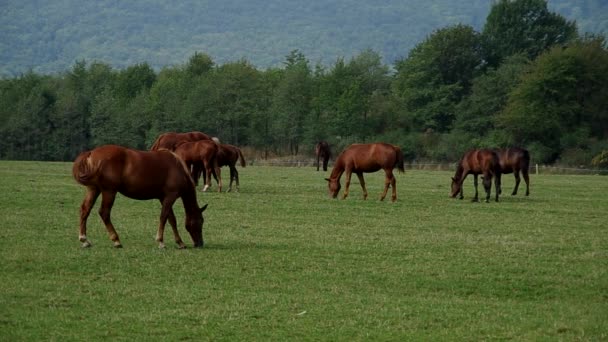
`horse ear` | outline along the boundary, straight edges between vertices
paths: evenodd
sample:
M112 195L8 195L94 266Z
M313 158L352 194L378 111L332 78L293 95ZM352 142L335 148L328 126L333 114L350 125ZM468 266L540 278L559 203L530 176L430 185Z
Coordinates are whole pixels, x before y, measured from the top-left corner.
M200 210L201 213L203 213L207 207L208 205L209 204L205 204Z
M324 178L325 180L329 182L331 180L328 178Z
M456 182L456 181L455 177L450 178L452 179L452 181Z

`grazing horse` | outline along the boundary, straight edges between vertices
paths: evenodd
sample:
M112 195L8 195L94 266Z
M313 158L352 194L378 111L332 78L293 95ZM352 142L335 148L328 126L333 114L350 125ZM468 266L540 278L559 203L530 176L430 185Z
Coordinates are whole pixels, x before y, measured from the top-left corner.
M102 195L102 203L99 212L109 234L110 239L114 242L114 247L123 247L111 221L111 210L118 192L130 198L139 200L158 199L162 205L159 228L156 237L160 249L164 247L163 239L165 226L167 219L172 227L176 243L181 249L186 247L177 230L176 218L172 208L175 201L181 197L185 211L185 226L191 237L195 247L202 247L204 243L202 229L204 220L202 214L208 205L199 208L197 201L194 183L183 161L170 151L165 150L150 152L134 150L114 145L105 145L80 154L73 163L73 176L78 183L86 187L87 191L80 208L80 230L79 238L82 243L82 247L90 247L91 244L86 235L87 229L86 223L91 210L100 194Z
M188 168L192 170L191 173L192 177L198 177L200 173L197 173L196 170L205 170L204 179L204 186L202 191L206 191L211 185L211 175L216 166L216 157L218 150L218 144L211 140L198 140L200 141L184 142L178 143L175 149L175 153L184 161Z
M396 192L396 180L393 174L393 169L397 167L400 172L404 172L404 160L402 151L399 147L385 143L373 143L371 144L353 144L346 148L337 158L331 173L330 178L325 178L328 182L329 194L332 198L336 198L341 188L340 181L341 175L346 171L346 178L345 189L343 195L343 200L348 196L351 178L351 174L354 173L358 176L363 192L364 201L368 195L365 184L363 173L368 173L375 172L381 169L385 170L385 188L379 200L384 200L387 194L389 186L392 186L392 202L396 201L397 197Z
M494 176L496 189L495 191L496 195L495 199L498 203L501 190L500 180L501 182L501 174L498 155L494 151L487 149L482 149L478 150L473 150L466 152L459 162L457 168L455 175L452 180L450 197L455 198L459 193L460 199L464 199L462 186L465 179L468 174L474 174L474 180L475 194L473 201L478 202L478 175L482 174L483 185L486 192L486 203L489 202L492 179Z
M514 147L513 148L499 149L495 150L498 155L501 170L501 174L506 174L513 173L515 178L516 182L512 195L516 195L517 193L520 182L520 171L523 176L526 186L526 196L529 196L529 171L530 157L529 152L525 149Z
M329 145L326 141L320 141L315 145L316 163L317 171L319 171L319 164L321 157L323 161L323 171L327 171L328 162L331 156L331 153Z
M226 144L219 144L219 148L216 157L216 162L217 166L215 172L215 173L219 179L215 178L218 183L219 192L222 192L221 171L220 167L224 166L228 166L230 170L230 180L229 187L227 192L231 192L232 188L233 181L236 181L236 190L238 193L239 187L239 177L238 172L236 168L236 163L240 158L240 163L242 167L246 167L246 162L243 155L241 151L238 147L232 145Z
M208 135L204 133L196 131L183 133L169 132L159 135L149 150L154 151L164 148L175 152L175 148L181 143L201 140L211 140L212 138ZM202 170L196 165L192 170L193 178L195 182L195 185L198 185L198 181Z

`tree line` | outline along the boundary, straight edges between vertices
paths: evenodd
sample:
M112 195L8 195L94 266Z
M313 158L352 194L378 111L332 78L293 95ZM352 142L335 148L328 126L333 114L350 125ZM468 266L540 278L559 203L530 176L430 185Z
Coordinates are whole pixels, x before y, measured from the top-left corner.
M282 67L260 70L244 59L217 65L206 53L194 53L185 64L166 67L157 72L145 62L118 70L102 62L77 61L71 69L60 74L46 75L29 72L17 77L0 80L0 159L71 160L81 151L99 145L111 143L146 150L159 134L168 131L201 131L220 138L224 142L252 148L264 155L310 154L316 141L327 140L337 152L352 142L386 141L401 146L408 160L455 161L467 148L521 146L529 149L535 162L587 165L608 148L608 52L604 36L578 33L576 23L548 10L546 0L503 0L494 2L481 32L461 23L436 30L392 66L383 63L380 54L370 48L347 60L339 57L331 66L313 65L300 50L295 50L285 57Z

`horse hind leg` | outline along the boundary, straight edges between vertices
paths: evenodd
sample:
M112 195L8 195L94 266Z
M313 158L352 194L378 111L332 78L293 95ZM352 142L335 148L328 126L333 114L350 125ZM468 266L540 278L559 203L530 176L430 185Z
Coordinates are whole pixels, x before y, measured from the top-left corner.
M357 173L357 176L360 182L361 188L362 186L363 194L363 199L366 200L368 196L368 193L366 187L364 178L362 173Z
M519 170L514 170L515 184L515 186L511 195L513 196L517 194L519 185L520 183L520 179Z
M106 191L102 193L102 202L99 214L103 221L109 234L109 238L113 241L114 247L118 248L122 247L119 237L111 221L111 209L113 205L116 196L116 192L112 191Z
M79 240L82 244L82 247L90 247L91 244L86 235L87 231L87 225L86 227L88 217L100 193L98 189L94 187L87 187L87 191L84 198L80 208L79 238Z
M392 169L391 171L386 171L385 181L383 193L381 195L380 200L383 201L386 196L388 192L388 189L391 185L394 177L392 173ZM396 199L396 194L393 189L393 196L392 201L394 202Z
M529 176L528 171L529 170L526 169L522 170L523 177L526 184L526 192L525 196L529 196Z

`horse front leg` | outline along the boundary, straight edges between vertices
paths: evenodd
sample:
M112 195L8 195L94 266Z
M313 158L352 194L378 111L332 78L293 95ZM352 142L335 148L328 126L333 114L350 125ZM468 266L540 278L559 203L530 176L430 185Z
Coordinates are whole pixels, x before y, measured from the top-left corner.
M362 173L360 172L356 173L356 174L360 182L361 188L362 186L363 194L363 199L366 200L368 196L368 193L365 185L365 181Z
M391 174L392 178L391 179L392 192L392 196L391 198L392 202L395 202L397 199L396 181L394 174Z
M82 244L82 247L90 247L91 244L86 235L87 231L87 227L86 225L88 217L100 193L98 189L94 187L87 187L87 191L80 207L80 212L79 235L79 240Z
M223 185L221 175L221 168L219 167L215 167L215 174L217 179L216 180L216 181L218 185L218 192L221 192L222 190Z
M175 196L169 196L171 197L166 197L160 200L161 202L161 211L159 221L159 226L157 231L156 240L159 244L159 248L165 248L164 239L164 231L167 220L169 220L175 233L177 232L176 221L174 214L172 210L173 203L175 202L176 198ZM176 243L179 236L178 233L176 237ZM178 239L181 241L181 238ZM172 217L172 219L169 218ZM175 226L172 225L175 224ZM183 246L183 240L182 243Z
M345 188L342 199L346 199L349 193L349 189L351 180L352 172L351 170L347 170L346 172L345 179Z
M384 189L382 194L381 195L380 199L382 202L385 198L388 192L388 190L390 186L392 183L392 177L393 179L392 171L386 170L385 171L385 176ZM394 191L393 189L393 193L392 197L394 197L396 196ZM394 202L396 198L392 198L393 203Z
M122 246L117 233L111 221L111 209L113 205L116 195L116 191L103 191L102 194L102 203L100 208L99 213L105 225L108 232L110 238L115 248L121 248Z
M177 227L177 223L176 218L171 206L169 209L169 213L168 220L170 225L171 225L173 232L175 241L177 244L179 249L183 249L187 247L181 238L179 234Z
M472 202L477 202L479 201L478 196L478 175L476 174L474 174L474 184L475 194L473 200L472 198ZM462 190L462 187L461 188Z

